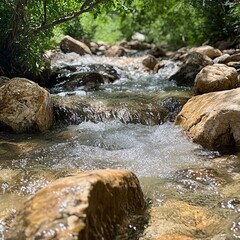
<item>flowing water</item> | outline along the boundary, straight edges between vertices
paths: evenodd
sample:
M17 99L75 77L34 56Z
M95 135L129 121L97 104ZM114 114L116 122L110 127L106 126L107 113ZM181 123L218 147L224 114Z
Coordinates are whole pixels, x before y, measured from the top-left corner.
M55 179L75 171L112 168L117 169L127 169L133 171L139 178L147 200L150 204L149 213L149 221L143 232L138 238L143 240L152 239L206 239L220 240L240 238L240 198L238 193L240 189L239 160L238 154L209 151L189 141L184 134L181 128L168 121L159 125L127 124L117 118L111 121L97 122L85 121L77 125L70 125L63 128L57 128L44 134L26 135L15 135L7 133L0 133L0 193L1 197L0 212L0 235L11 218L26 198ZM97 99L102 102L106 98L114 101L118 95L117 101L127 101L130 95L136 99L136 105L144 101L143 94L148 95L151 101L155 95L180 94L185 93L189 94L190 89L182 89L166 79L177 69L175 64L168 62L167 66L155 75L134 69L140 66L138 60L129 62L126 68L122 62L129 59L109 59L104 57L94 58L90 57L80 58L70 54L69 59L60 59L54 64L87 64L95 62L110 63L118 67L121 78L113 83L102 86L98 92L87 92L80 88L70 93L64 92L60 89L58 93L61 97L71 94L83 97ZM137 231L137 224L128 226ZM4 240L4 235L0 236Z

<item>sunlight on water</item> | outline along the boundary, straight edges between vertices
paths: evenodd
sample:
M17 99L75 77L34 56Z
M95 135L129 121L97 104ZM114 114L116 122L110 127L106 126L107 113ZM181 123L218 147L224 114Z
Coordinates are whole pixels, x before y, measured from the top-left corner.
M118 122L104 123L99 123L95 124L90 122L86 122L76 126L71 126L64 132L70 132L75 133L73 138L65 142L54 142L37 150L26 158L16 162L17 163L21 162L24 165L21 167L26 167L32 164L38 164L51 167L55 169L62 168L78 168L83 170L105 168L123 168L131 170L139 176L163 176L182 168L201 163L200 157L196 156L196 151L202 151L199 146L191 143L184 137L182 131L177 127L170 123L158 126L151 127L147 126L129 124L127 125ZM57 139L57 135L53 138Z

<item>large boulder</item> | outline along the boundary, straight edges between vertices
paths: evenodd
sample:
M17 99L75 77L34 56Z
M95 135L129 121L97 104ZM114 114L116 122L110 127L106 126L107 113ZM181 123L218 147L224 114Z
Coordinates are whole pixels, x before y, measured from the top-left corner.
M222 55L222 52L218 49L216 49L211 46L205 45L206 46L195 47L197 48L192 48L191 51L197 52L203 54L201 55L205 55L212 59L218 57Z
M23 78L13 78L7 83L3 85L0 89L0 129L5 130L9 130L13 132L20 133L27 132L44 131L50 128L53 124L53 106L48 92L37 84L27 79Z
M236 88L236 89L224 91L209 93L193 97L186 103L179 114L176 119L176 124L182 126L188 136L195 142L200 144L205 147L210 148L217 149L223 147L231 146L240 145L240 88Z
M194 86L194 81L196 76L200 71L202 68L208 65L212 65L213 64L212 60L205 56L200 53L196 52L190 52L185 58L183 65L180 68L175 74L170 77L170 80L172 80L176 81L177 85L180 86L190 86L190 87Z
M125 170L96 170L78 174L57 180L41 190L26 202L24 208L17 217L14 226L12 226L7 234L6 239L74 239L89 240L100 239L111 240L116 238L117 234L121 233L126 235L131 214L140 214L145 208L145 203L142 191L137 178L132 172Z
M60 45L61 50L65 53L74 52L80 55L89 54L91 54L91 50L89 48L86 44L75 39L67 35L61 40Z
M195 81L195 93L200 94L217 91L228 90L235 88L238 86L238 74L235 68L229 67L223 64L215 64L213 65L204 67L197 75Z

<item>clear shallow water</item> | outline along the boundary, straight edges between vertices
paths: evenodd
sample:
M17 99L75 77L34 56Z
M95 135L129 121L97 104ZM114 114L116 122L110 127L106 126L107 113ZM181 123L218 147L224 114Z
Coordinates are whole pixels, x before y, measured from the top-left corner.
M159 208L152 217L144 235L141 239L148 240L162 234L154 232L159 226L163 226L171 232L182 230L181 223L188 221L188 215L195 216L196 212L174 212L174 220L170 220L172 216L164 215L160 222L156 221L156 216L161 216L161 212L169 212L171 207L181 206L182 202L189 205L198 207L197 213L206 210L210 215L202 215L191 221L202 219L206 227L211 216L222 221L210 220L210 230L196 228L194 232L189 225L185 234L196 237L193 239L240 239L239 217L240 164L240 159L237 155L229 155L223 156L218 152L210 151L203 149L198 145L190 142L180 128L168 122L161 125L149 126L138 124L126 124L116 121L98 123L84 122L78 125L70 126L63 129L56 129L45 134L27 135L17 135L0 133L0 222L0 235L5 223L4 217L15 213L16 209L20 208L25 199L50 182L60 177L68 175L75 171L109 168L126 169L133 171L139 178L146 197L151 204L152 209ZM110 99L115 95L122 96L122 100L127 101L131 96L141 103L141 93L167 95L170 91L176 93L190 90L177 88L174 82L170 82L165 78L177 69L170 67L161 70L156 76L134 68L140 63L129 63L127 67L119 59L112 64L122 68L121 78L112 84L104 85L99 92L86 92L80 89L73 93L98 99L106 97ZM73 64L99 62L99 60L88 57L83 59L75 59L76 55L71 55L70 61L59 61L58 64ZM103 63L110 63L108 58L100 58ZM215 221L217 226L211 227L211 225Z

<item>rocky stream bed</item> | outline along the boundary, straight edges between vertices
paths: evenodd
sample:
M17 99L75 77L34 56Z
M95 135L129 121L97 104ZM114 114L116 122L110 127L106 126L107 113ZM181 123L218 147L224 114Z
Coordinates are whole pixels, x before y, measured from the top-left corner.
M195 137L193 126L184 128L194 140L198 139L205 148L191 141L180 126L175 125L175 119L178 114L178 122L202 106L195 104L193 110L184 110L179 114L183 106L194 94L192 86L178 86L177 81L168 81L179 69L181 65L178 61L165 58L164 63L156 73L145 71L142 62L145 57L112 57L87 55L81 56L74 53L64 54L60 53L51 60L56 73L47 87L53 103L54 115L35 123L34 127L54 117L54 126L49 130L39 133L24 133L16 134L2 130L0 136L0 239L120 239L161 240L227 240L240 238L240 157L238 146L225 146L232 141L238 142L238 134L231 138L226 135L218 139L231 139L216 147L214 140L207 142L203 135ZM24 125L17 128L16 132L21 132ZM107 187L102 187L99 177ZM209 135L213 134L210 126ZM236 126L231 123L228 128Z

